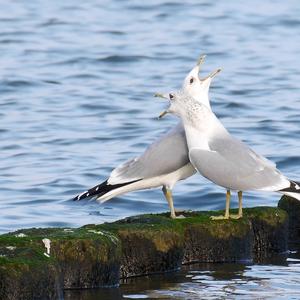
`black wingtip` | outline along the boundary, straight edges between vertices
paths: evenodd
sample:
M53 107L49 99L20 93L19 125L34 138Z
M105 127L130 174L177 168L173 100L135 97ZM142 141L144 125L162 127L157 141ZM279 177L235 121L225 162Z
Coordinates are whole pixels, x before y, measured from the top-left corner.
M282 192L300 193L300 183L295 181L290 181L290 186L284 189L279 190Z
M97 185L90 189L78 195L73 198L73 201L78 201L83 200L87 198L91 198L97 195L99 195L103 193L106 189L105 188L108 184L107 185L107 180L103 182L102 183Z
M100 184L95 186L92 188L78 195L71 200L76 201L80 201L88 198L99 197L100 197L109 192L113 190L127 185L141 180L143 179L139 179L137 180L131 181L129 182L111 185L112 184L108 184L108 180L106 180Z
M85 192L78 195L72 199L74 201L78 201L86 198L90 195L88 195L88 191Z

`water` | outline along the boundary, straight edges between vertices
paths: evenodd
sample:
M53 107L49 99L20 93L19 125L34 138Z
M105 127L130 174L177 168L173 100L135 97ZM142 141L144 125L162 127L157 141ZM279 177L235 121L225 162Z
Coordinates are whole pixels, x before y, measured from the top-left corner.
M299 255L293 257L286 262L278 260L275 265L256 265L232 264L200 264L188 266L184 266L180 272L161 275L153 275L149 277L133 278L121 283L120 287L112 288L77 291L65 291L65 300L74 299L94 300L103 299L107 300L132 299L157 299L194 300L201 299L205 300L220 299L240 299L244 300L257 299L300 299L299 279L300 271L300 262Z
M223 71L213 82L210 95L213 109L232 133L245 141L257 151L273 160L282 172L293 179L300 179L300 125L300 69L299 52L300 6L298 1L253 1L249 3L238 1L231 2L154 0L150 2L130 1L55 1L14 1L0 2L0 177L0 233L26 227L53 226L78 226L89 223L101 223L140 213L167 211L168 206L159 190L131 193L101 205L94 202L74 203L68 200L77 193L106 179L113 167L143 151L147 145L176 123L176 119L171 116L160 121L155 120L164 105L153 97L153 92L177 89L201 53L208 54L202 75L222 66ZM224 191L197 175L177 185L174 191L175 207L179 209L221 209L224 205ZM250 193L245 195L245 206L276 205L279 198L278 194ZM275 285L270 274L269 286Z

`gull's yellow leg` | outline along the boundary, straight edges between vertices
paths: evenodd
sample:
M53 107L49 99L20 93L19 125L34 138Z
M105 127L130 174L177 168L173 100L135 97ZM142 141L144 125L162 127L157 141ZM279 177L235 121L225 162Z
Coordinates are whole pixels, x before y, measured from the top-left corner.
M165 186L163 186L162 190L167 201L169 205L171 214L170 215L172 219L180 218L184 218L184 216L182 215L178 216L178 217L176 216L174 207L172 195L172 191Z
M226 195L226 200L225 215L223 216L211 216L211 219L214 220L225 220L229 219L229 213L230 205L230 201L231 195L230 190L227 190Z
M238 214L236 215L230 215L230 218L237 219L239 219L243 217L242 206L242 191L239 191L238 193L239 205Z

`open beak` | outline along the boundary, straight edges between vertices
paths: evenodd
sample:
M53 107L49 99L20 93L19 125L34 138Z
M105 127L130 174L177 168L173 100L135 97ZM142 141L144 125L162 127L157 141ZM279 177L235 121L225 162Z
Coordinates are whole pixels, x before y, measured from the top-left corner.
M219 69L221 68L217 69L212 72L207 76L203 79L201 80L202 82L207 80L208 79L213 79L220 71L221 73L221 69Z
M168 112L167 110L163 111L162 111L158 117L158 119L160 119L164 117Z
M206 57L205 53L204 55L203 53L199 58L196 65L200 67L203 63Z
M197 76L199 74L200 70L201 67L204 62L204 61L206 57L206 55L202 54L204 55L201 55L197 61L197 62L195 66L188 75L189 76Z
M169 98L167 94L155 93L154 96L155 97L161 98L169 100Z
M169 99L168 95L163 94L159 93L155 93L154 97L157 97L169 100ZM158 119L160 119L164 117L168 112L168 110L164 110L166 111L161 112L159 116L158 115Z

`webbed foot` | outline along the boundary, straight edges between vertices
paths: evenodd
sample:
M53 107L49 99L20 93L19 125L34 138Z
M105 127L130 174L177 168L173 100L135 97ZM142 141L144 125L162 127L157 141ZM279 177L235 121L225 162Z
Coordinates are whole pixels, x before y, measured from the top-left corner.
M222 215L220 216L210 216L210 219L213 220L228 220L229 218L229 216Z
M241 219L243 216L244 215L236 214L232 214L228 217L231 219Z
M178 215L180 216L176 216L176 219L183 219L187 218L183 215Z
M181 215L175 216L177 215L171 215L171 218L174 219L182 219L187 218L183 215Z

